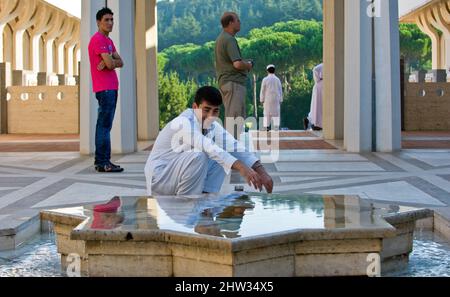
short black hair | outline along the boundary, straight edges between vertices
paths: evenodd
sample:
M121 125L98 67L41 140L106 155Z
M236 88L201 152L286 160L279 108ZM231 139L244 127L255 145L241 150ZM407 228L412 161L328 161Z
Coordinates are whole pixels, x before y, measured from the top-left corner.
M206 87L201 87L196 93L195 99L195 103L199 106L200 105L205 101L214 106L220 106L224 103L223 102L222 96L220 92L217 88L209 86L204 86Z
M276 73L275 72L275 68L274 67L270 67L270 69L269 67L267 71L272 74Z
M110 9L106 7L103 8L97 12L96 17L97 21L100 21L104 18L102 17L109 14L110 15L114 15L114 14L111 9Z

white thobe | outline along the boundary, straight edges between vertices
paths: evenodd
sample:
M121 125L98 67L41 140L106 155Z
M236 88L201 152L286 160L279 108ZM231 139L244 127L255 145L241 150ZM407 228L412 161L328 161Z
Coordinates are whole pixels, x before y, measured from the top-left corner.
M323 64L320 64L313 69L313 75L315 83L313 90L311 105L310 113L308 117L311 124L317 127L323 128L322 124L323 94Z
M201 195L203 192L218 193L222 186L225 176L230 174L233 165L238 159L249 167L253 166L259 159L216 122L212 124L205 137L202 132L202 127L193 110L188 109L166 126L159 134L145 167L148 195L181 196Z
M260 95L260 99L261 103L264 103L264 127L269 127L272 120L276 127L280 127L280 106L283 101L283 96L282 85L280 79L274 74L270 74L264 78L262 83Z

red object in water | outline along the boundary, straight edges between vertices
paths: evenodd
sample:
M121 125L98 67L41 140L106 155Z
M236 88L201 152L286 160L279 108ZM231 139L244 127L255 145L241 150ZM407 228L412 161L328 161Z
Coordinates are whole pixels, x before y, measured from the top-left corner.
M117 213L121 205L120 197L114 197L112 200L105 204L98 205L94 206L93 219L91 226L92 229L105 230L110 230L116 228L118 223L122 221L122 219Z
M119 197L114 197L112 200L105 204L98 205L94 206L93 212L107 213L116 213L121 205L121 202Z

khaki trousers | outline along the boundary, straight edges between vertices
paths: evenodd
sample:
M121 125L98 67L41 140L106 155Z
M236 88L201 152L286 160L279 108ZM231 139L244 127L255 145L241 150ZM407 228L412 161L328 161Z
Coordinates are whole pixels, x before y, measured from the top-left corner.
M241 118L245 120L247 116L246 113L246 95L247 91L246 87L240 84L233 82L227 82L219 88L222 94L225 110L225 123L224 123L226 130L236 138L234 139L239 139L244 127L239 124L235 132L234 125L231 128L227 123L227 118Z

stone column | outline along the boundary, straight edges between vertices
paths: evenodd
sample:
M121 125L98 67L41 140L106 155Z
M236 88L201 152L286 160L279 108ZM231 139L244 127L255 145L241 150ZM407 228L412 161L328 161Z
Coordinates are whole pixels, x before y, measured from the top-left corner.
M62 27L65 15L59 11L54 13L54 20L52 17L52 26L46 34L44 48L45 54L46 68L45 66L47 77L47 84L52 85L52 78L55 72L54 69L54 63L53 61L54 53L55 55L53 46L56 38L62 34Z
M14 51L13 58L13 70L24 70L23 60L24 54L23 38L25 31L29 28L35 23L37 18L37 14L35 14L37 0L31 0L27 1L19 1L20 11L18 21L10 23L14 31L13 44Z
M75 21L74 28L74 29L72 33L72 38L68 41L66 45L67 51L67 55L65 59L67 65L66 67L67 81L70 85L74 85L75 83L74 74L75 76L75 62L74 64L75 56L75 48L77 44L79 41L80 30L80 26L79 22Z
M41 59L40 50L40 41L42 34L48 31L51 27L53 23L55 16L54 12L52 12L48 6L41 3L38 7L37 17L37 21L34 27L30 32L31 38L31 61L32 69L35 73L39 73L41 69L40 66Z
M5 134L8 132L7 129L7 92L6 88L11 85L11 67L10 63L0 63L0 134Z
M441 69L441 51L442 53L441 46L441 38L438 31L431 25L424 12L421 15L416 18L416 22L418 26L421 30L423 32L429 36L432 42L432 67L434 70L437 69Z
M136 0L136 59L140 61L136 64L137 78L138 134L138 139L143 141L156 139L159 132L159 111L158 88L157 50L157 9L155 0Z
M401 121L400 58L399 23L398 18L398 1L380 1L380 17L374 17L375 27L375 57L376 91L376 150L380 152L392 152L401 149Z
M114 42L118 52L122 58L125 66L117 71L120 83L119 95L117 109L112 134L112 151L116 154L121 154L135 152L137 149L137 125L136 80L135 33L135 1L112 0L108 0L108 5L114 13L114 17L115 23L113 31L110 36Z
M446 9L444 2L434 6L430 9L429 16L434 27L438 29L442 32L442 41L444 44L440 46L443 51L441 54L442 65L443 69L450 70L450 20L445 20L446 13L450 14Z
M345 73L344 77L345 81L345 104L344 108L345 112L344 129L345 136L344 143L346 149L350 152L363 152L372 151L372 57L373 53L372 48L372 18L368 16L367 10L368 6L368 2L357 0L345 0Z
M72 38L76 24L76 21L72 18L66 18L64 21L63 29L62 30L62 34L58 37L56 41L57 53L57 74L62 75L66 74L65 67L65 47L67 42L72 39Z
M18 1L20 0L0 0L0 63L6 62L4 55L3 57L4 49L3 51L4 45L3 35L4 29L7 23L13 20L18 16L20 11L19 10Z
M324 70L323 119L324 139L344 139L344 45L344 4L345 0L324 0L323 4L324 18L324 39L324 58L323 56Z
M81 35L80 47L81 51L80 74L80 153L88 155L95 152L95 132L97 116L97 110L98 106L97 101L93 92L88 51L88 46L92 35L98 31L96 20L96 15L97 11L106 5L105 0L82 0Z

